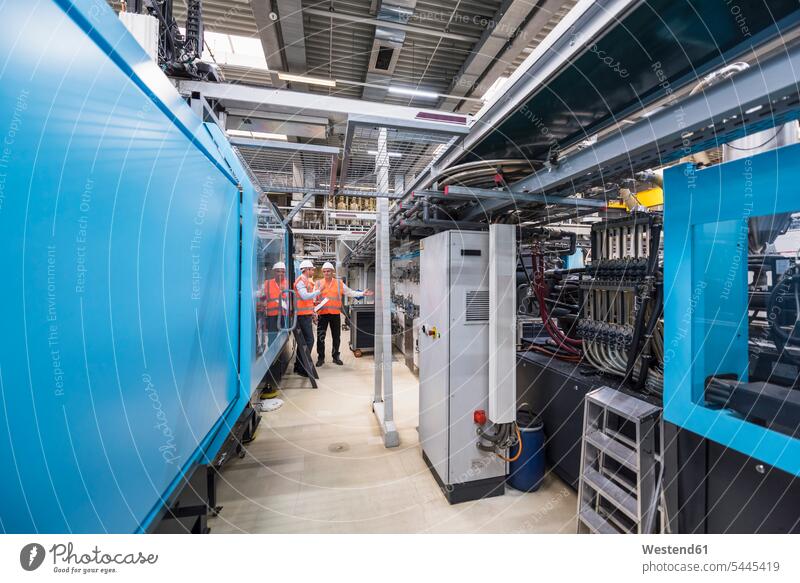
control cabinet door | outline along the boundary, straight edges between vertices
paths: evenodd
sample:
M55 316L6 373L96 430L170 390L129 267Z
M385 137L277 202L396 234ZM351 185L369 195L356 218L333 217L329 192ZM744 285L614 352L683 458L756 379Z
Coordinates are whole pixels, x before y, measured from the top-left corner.
M448 412L449 390L448 375L449 349L448 345L449 289L448 267L449 263L449 232L445 232L423 239L420 243L420 281L425 283L420 288L419 377L419 435L422 448L441 480L447 484L448 468Z
M450 258L450 311L448 323L441 336L448 338L450 363L449 398L449 426L450 458L448 483L456 484L504 475L505 464L492 453L483 452L477 448L477 437L473 414L476 409L488 410L489 312L491 308L489 296L489 240L487 232L451 231L449 244Z

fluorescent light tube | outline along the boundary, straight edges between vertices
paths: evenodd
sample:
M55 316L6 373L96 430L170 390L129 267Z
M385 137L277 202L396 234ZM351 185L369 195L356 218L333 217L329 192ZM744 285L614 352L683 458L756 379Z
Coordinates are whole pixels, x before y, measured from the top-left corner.
M284 81L304 83L329 87L336 87L336 81L331 79L327 79L304 76L305 75L297 75L280 72L278 74L278 78Z
M229 135L260 139L282 141L288 141L287 135L255 131L231 129L226 131Z
M394 152L388 152L388 156L391 158L401 158L402 154ZM368 154L372 156L377 156L378 152L374 150L368 150Z
M431 99L435 99L439 97L438 93L409 88L391 86L387 89L389 93L413 96Z

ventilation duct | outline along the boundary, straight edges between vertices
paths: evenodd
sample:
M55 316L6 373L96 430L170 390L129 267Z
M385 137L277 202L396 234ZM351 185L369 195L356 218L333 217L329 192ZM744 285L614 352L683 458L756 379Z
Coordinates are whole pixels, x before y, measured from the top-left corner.
M381 101L385 98L406 36L405 32L394 28L384 27L378 24L375 30L375 35L365 82L376 86L364 88L362 94L364 99ZM413 15L417 0L391 0L391 2L382 2L376 17L380 21L407 24Z

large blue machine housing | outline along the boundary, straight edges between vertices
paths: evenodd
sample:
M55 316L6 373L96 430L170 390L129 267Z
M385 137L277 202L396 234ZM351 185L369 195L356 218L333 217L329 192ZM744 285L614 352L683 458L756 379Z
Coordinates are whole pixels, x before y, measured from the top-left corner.
M711 406L704 400L704 386L709 376L733 373L741 382L748 379L748 349L747 244L748 220L753 217L796 211L799 205L794 190L800 170L800 145L792 145L700 170L691 165L680 165L665 171L665 355L664 414L665 420L796 476L800 475L800 440L796 437L755 423L730 410Z
M0 458L7 474L0 485L0 530L7 532L138 532L152 530L192 471L213 458L246 406L278 345L258 359L254 354L254 242L256 235L256 192L221 130L197 117L104 1L56 0L35 3L11 0L0 6L0 231L2 239L0 311L3 328L0 347Z

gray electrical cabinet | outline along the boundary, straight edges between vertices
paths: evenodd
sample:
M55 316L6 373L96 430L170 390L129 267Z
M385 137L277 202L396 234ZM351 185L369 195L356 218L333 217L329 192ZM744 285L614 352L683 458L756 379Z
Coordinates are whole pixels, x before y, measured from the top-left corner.
M419 419L419 432L423 457L450 503L454 503L503 494L506 465L496 454L479 450L474 415L476 410L489 411L489 378L490 306L489 232L445 231L422 240L420 248Z

